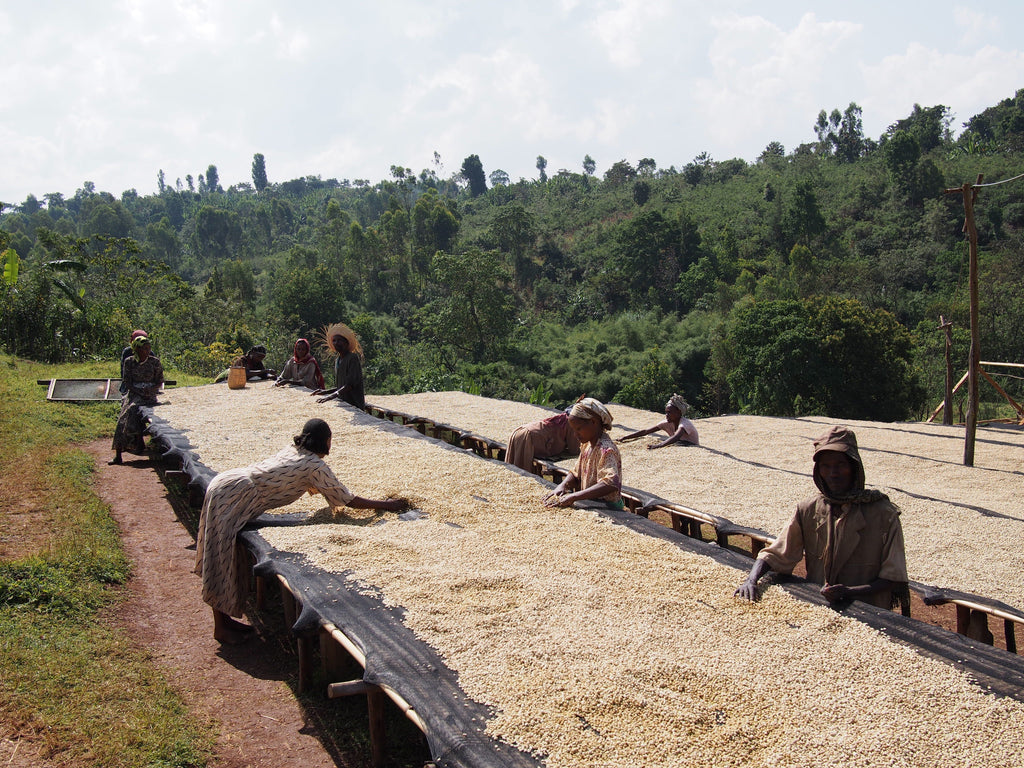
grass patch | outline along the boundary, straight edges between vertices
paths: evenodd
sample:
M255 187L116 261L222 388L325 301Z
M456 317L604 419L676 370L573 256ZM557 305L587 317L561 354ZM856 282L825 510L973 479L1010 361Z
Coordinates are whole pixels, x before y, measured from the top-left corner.
M75 445L112 435L118 404L47 402L37 379L107 377L113 365L46 366L0 356L0 530L33 532L22 539L16 554L0 561L0 716L13 733L29 731L42 740L47 758L57 765L93 765L121 767L194 768L208 764L215 738L208 726L195 721L144 650L138 649L110 616L117 611L130 568L107 506L92 492L93 459Z

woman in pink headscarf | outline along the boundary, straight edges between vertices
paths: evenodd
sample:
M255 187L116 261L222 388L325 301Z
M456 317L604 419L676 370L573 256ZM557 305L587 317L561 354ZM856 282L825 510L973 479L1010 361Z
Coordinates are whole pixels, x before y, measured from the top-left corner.
M295 342L293 357L288 360L275 383L275 387L287 384L292 384L306 387L312 390L324 389L325 383L323 375L318 362L312 354L309 342L304 338L300 338Z

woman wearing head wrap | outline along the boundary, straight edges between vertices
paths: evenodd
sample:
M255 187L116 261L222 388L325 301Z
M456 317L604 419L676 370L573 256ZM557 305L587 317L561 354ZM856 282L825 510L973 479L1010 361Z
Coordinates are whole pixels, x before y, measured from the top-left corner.
M276 377L276 371L265 367L264 362L267 353L265 345L257 345L250 348L246 354L239 357L232 363L232 367L246 367L246 380L262 380ZM229 378L230 368L221 372L216 378L215 383L225 381Z
M229 470L217 475L208 485L198 525L195 573L202 576L203 598L214 610L214 637L225 644L242 642L252 628L233 619L242 616L247 592L248 574L237 562L236 537L245 525L266 511L289 504L299 499L304 492L320 493L331 507L401 511L409 507L406 499L370 500L353 495L335 475L323 459L330 451L332 444L331 428L325 421L316 418L306 421L301 433L293 438L293 444L274 456L245 468Z
M148 337L148 333L144 330L138 329L133 331L130 336L128 345L122 350L120 362L121 373L122 379L124 374L124 367L126 359L133 356L134 353L131 346L131 342L136 338L140 336Z
M286 384L292 384L306 387L312 390L320 390L324 388L324 378L318 362L311 353L311 349L308 339L300 338L295 341L293 357L288 360L274 386L280 386Z
M800 503L787 526L773 543L760 551L747 578L735 592L736 596L749 600L757 599L759 578L770 570L789 575L800 561L804 561L808 580L822 585L821 594L837 608L852 600L861 600L883 608L890 608L896 600L909 599L907 588L908 577L899 509L881 491L865 488L865 475L854 432L845 426L833 426L814 443L812 476L819 493Z
M321 403L335 399L339 399L360 409L365 407L363 375L361 366L362 350L355 332L343 323L335 323L324 330L323 334L324 344L329 353L335 355L334 371L335 377L335 389L331 390L320 389L312 394L325 395L317 400Z
M140 407L156 405L159 389L163 383L163 370L159 359L151 353L151 342L144 332L135 332L131 342L132 355L122 361L122 374L120 388L122 395L121 407L112 443L115 455L110 464L121 464L123 451L141 455L145 453L144 433L146 426Z
M584 397L572 406L569 412L569 424L576 434L581 446L580 453L573 471L567 475L559 485L543 499L546 506L571 506L577 501L591 500L602 501L615 508L623 508L621 496L621 459L618 448L606 432L612 426L612 417L606 407L594 398Z
M696 427L693 422L684 416L690 407L680 394L673 394L665 406L666 419L653 427L640 430L616 439L620 443L625 443L661 431L667 433L668 437L654 443L647 445L647 449L655 449L674 444L691 445L699 445L699 439Z

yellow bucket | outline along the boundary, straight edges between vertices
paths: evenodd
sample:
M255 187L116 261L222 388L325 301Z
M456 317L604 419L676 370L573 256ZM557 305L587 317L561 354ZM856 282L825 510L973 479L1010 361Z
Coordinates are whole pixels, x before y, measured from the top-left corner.
M247 369L243 366L231 366L229 370L228 380L228 387L231 389L238 389L245 388L247 379Z

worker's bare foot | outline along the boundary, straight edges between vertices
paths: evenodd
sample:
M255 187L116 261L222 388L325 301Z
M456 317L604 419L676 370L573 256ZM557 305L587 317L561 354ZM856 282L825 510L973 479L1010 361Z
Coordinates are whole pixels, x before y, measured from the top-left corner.
M222 643L236 645L244 642L255 632L254 627L238 621L226 613L214 610L214 638Z
M215 639L222 644L233 645L239 645L245 643L252 635L251 628L247 628L251 631L239 631L221 628L214 631L214 635Z

